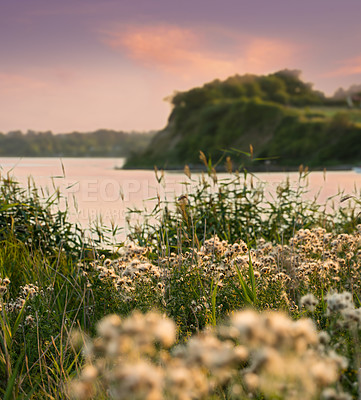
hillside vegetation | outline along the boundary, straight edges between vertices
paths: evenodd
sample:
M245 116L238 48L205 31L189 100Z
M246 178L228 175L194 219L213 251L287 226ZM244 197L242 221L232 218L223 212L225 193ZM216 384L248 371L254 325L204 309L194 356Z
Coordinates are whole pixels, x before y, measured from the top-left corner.
M199 165L199 151L201 150L214 160L218 160L226 152L235 154L248 149L252 143L255 158L268 158L268 162L280 167L289 166L297 166L302 163L314 167L351 164L358 163L361 159L361 110L357 108L348 108L345 98L336 97L328 98L322 93L313 89L312 85L301 80L299 71L284 70L265 76L246 75L242 76L237 75L222 81L217 80L185 92L176 93L171 99L173 107L166 128L155 135L145 151L131 157L127 161L126 168L158 166L168 168L181 167L186 163L192 165ZM261 166L266 161L258 161Z

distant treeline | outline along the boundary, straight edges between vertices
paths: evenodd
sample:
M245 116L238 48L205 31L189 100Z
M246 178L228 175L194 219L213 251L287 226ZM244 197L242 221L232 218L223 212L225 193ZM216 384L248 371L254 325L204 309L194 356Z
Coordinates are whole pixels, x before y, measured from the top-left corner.
M128 156L133 153L138 153L142 151L146 148L154 134L153 132L143 133L128 133L120 131L101 129L94 132L86 133L75 132L64 134L54 134L50 131L46 132L41 132L29 131L25 134L20 131L13 131L6 134L0 132L0 156L37 157L50 157L54 156L71 157L123 157Z

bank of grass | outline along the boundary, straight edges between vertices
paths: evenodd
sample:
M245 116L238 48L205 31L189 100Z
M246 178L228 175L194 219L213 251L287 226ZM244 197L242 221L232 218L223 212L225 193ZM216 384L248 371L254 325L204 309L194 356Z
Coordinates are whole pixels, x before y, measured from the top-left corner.
M360 126L361 122L361 108L351 108L353 109L343 107L329 106L313 106L311 107L307 107L303 110L304 116L308 119L329 119L330 121L338 114L342 114L352 122Z
M140 399L311 398L344 398L359 396L358 377L360 365L359 330L361 325L360 298L361 263L360 196L352 193L333 209L305 199L307 171L301 170L298 185L284 182L275 189L253 180L244 172L231 172L231 165L228 159L229 178L220 181L210 161L202 156L209 173L199 182L192 182L191 170L185 168L185 177L194 187L181 198L168 203L161 200L150 214L143 213L144 223L131 229L132 243L121 244L111 252L88 242L81 231L67 222L66 212L54 211L60 199L57 195L45 198L32 186L25 190L8 177L1 177L0 220L0 324L0 390L2 399L44 399L91 398ZM296 323L304 316L314 321ZM237 312L250 308L254 311ZM110 314L121 316L106 318ZM317 335L322 330L328 334Z

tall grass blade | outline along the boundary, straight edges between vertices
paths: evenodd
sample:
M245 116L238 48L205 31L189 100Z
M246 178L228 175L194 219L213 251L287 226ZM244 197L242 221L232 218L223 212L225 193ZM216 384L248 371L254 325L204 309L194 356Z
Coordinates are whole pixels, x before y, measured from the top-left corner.
M18 377L18 374L19 370L24 358L24 352L18 359L18 360L14 369L11 375L8 380L5 393L4 394L3 400L14 400L18 398L15 388L15 384Z

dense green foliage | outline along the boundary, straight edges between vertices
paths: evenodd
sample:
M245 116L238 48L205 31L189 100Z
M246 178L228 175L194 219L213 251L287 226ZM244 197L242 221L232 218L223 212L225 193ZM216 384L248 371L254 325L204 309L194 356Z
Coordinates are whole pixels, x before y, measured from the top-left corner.
M313 90L311 85L303 82L298 71L285 70L266 76L244 75L231 77L224 81L217 80L206 84L202 87L175 94L171 99L173 108L166 128L157 134L144 152L129 158L125 167L151 167L178 168L186 163L197 166L199 163L198 156L200 149L214 159L218 159L227 151L234 149L247 149L251 143L255 150L255 157L272 159L272 164L279 166L297 166L301 163L314 167L321 167L333 165L349 165L361 161L361 110L347 108L345 99L326 98L321 92Z
M35 157L50 157L54 156L71 157L124 157L136 152L143 151L148 144L153 134L151 133L128 133L102 129L89 133L82 133L76 132L65 134L53 134L50 132L40 132L28 131L25 135L20 131L15 131L4 134L0 133L0 156Z
M3 177L1 180L0 195L0 241L3 241L10 237L14 238L30 249L35 251L40 249L45 254L50 254L55 255L63 248L69 252L78 249L81 243L81 232L75 227L67 221L67 209L62 211L59 207L60 195L57 191L51 196L44 200L44 193L38 190L33 183L29 180L29 184L27 189L20 187L11 177Z

